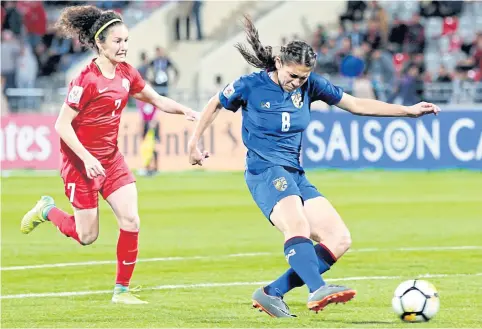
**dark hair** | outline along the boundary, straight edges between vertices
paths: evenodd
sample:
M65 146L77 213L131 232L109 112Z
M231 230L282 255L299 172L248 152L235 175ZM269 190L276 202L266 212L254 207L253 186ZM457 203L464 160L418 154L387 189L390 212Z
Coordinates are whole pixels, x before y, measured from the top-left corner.
M81 43L93 49L98 50L94 39L98 30L108 22L114 19L119 19L122 21L112 23L101 32L98 37L101 42L104 42L106 38L107 32L110 28L119 24L123 24L121 16L117 13L113 11L104 11L94 6L89 5L87 6L76 6L69 7L63 10L56 24L56 27L63 36L73 38L78 37Z
M249 17L245 16L245 29L247 40L254 52L255 53L250 52L245 45L238 43L235 46L247 62L254 67L271 71L276 69L275 64L275 56L273 55L271 46L263 46L260 41L258 31ZM311 68L314 67L316 60L316 54L310 45L303 41L291 41L285 46L281 46L280 58L282 63L292 63L304 65Z

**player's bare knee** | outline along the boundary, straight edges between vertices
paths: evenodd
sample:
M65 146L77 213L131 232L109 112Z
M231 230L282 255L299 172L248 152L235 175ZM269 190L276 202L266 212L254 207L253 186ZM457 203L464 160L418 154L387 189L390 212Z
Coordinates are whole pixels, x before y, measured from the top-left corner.
M287 238L290 238L296 236L300 236L307 237L309 236L310 228L309 224L306 218L299 216L301 217L295 217L289 220L286 226L286 229L284 233Z
M338 235L334 237L333 242L329 245L333 246L331 250L336 256L338 258L345 254L350 248L352 243L351 237L349 232L348 231L344 231L343 233Z
M88 232L82 232L78 233L79 239L81 244L85 246L93 243L97 240L98 236L98 232L86 231Z
M346 253L351 247L352 243L351 235L350 235L349 231L345 231L339 238L338 244L338 248L342 254Z
M119 218L119 220L120 228L127 231L138 231L140 226L140 221L139 217L136 213L135 215L125 215Z

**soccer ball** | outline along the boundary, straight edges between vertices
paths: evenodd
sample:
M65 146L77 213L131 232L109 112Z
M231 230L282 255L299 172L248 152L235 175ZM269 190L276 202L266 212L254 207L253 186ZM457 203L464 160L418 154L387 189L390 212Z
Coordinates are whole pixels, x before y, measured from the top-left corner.
M440 304L438 292L432 284L424 280L415 279L406 281L400 284L395 291L394 296L392 299L392 306L396 314L405 322L426 322L435 316L439 309Z

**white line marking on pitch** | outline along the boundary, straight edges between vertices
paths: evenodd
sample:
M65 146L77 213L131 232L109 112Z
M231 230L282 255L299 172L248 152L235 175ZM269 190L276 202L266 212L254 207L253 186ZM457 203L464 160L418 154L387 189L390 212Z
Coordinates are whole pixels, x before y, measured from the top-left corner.
M269 281L264 282L237 282L215 283L186 284L176 285L164 285L147 288L142 289L145 290L164 290L209 288L222 287L245 286L250 286L254 285L259 286L264 285L269 283ZM31 298L54 297L60 297L81 296L103 294L112 293L112 290L96 290L92 291L62 292L38 293L20 294L0 296L0 299L18 299ZM345 281L381 280L403 279L403 276L361 276L359 277L355 277L337 278L329 279L330 282ZM472 274L422 274L415 277L420 278L436 278L459 277L463 277L482 276L482 273L474 273Z
M155 262L176 261L199 260L213 260L231 258L267 256L275 255L278 253L263 252L258 253L243 253L224 255L212 256L197 256L175 257L146 258L137 260L137 262ZM349 253L368 252L395 252L418 251L445 251L468 250L482 250L482 246L442 246L438 247L405 247L389 249L379 248L366 248L350 250ZM10 266L0 268L1 271L16 271L34 269L39 269L65 267L83 266L98 265L115 264L118 262L114 260L106 260L104 261L92 261L65 263L43 264L36 265Z

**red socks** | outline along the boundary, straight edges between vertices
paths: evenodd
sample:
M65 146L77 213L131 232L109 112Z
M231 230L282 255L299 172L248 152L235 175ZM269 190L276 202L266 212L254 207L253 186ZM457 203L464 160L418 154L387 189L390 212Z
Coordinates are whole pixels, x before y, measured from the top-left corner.
M121 228L117 246L117 270L116 283L125 286L129 286L130 280L133 274L138 253L138 232L123 231ZM81 243L77 233L74 216L70 215L55 207L54 207L48 211L47 218L58 228L60 232L67 236L72 238L78 242Z
M70 237L80 243L81 243L76 230L76 226L74 216L70 215L58 208L54 207L49 210L47 217L59 230L60 232L69 237Z
M135 266L137 260L138 250L138 236L139 232L131 232L120 229L120 233L117 246L117 269L116 284L119 284L123 286L129 286L130 280L132 276Z

